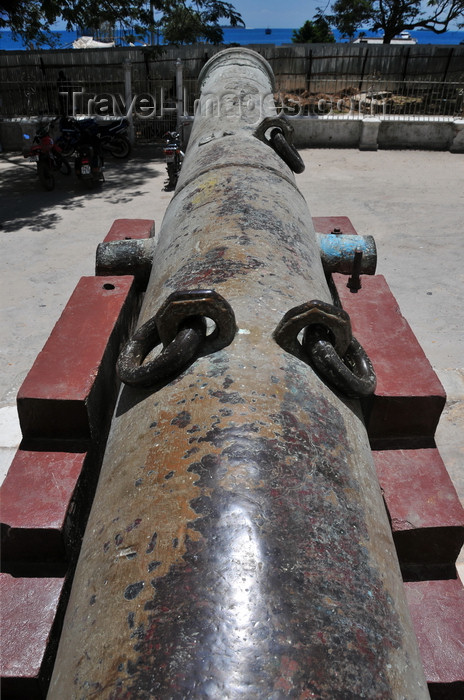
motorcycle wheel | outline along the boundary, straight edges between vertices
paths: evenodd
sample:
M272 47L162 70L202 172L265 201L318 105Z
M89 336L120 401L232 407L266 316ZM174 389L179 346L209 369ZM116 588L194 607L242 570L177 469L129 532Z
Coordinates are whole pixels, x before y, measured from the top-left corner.
M64 157L62 153L57 158L57 162L59 167L59 171L63 174L66 175L70 175L71 171L71 167L66 157Z
M40 162L37 165L37 171L39 180L46 191L52 191L55 186L55 179L51 170L48 163L38 161Z
M61 148L61 155L66 158L67 158L71 157L74 153L75 151L75 147L70 143L63 142L59 142L59 144Z
M105 149L109 151L109 152L113 157L122 159L126 158L130 155L131 151L131 146L130 142L127 137L123 136L116 136L109 141L104 145Z
M172 189L174 189L177 183L178 175L178 171L175 163L168 163L167 165L168 181L168 187Z

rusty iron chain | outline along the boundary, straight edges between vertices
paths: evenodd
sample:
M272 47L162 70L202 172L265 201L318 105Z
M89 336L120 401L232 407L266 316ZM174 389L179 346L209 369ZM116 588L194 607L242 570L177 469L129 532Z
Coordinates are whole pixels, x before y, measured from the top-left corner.
M288 120L282 117L267 117L259 124L254 133L254 136L268 145L274 150L293 172L297 173L301 173L306 169L303 161L292 141L293 129ZM271 129L269 137L266 135Z
M308 327L315 325L325 327L330 334L331 340L338 354L342 357L346 352L352 339L350 317L341 307L318 300L311 300L295 307L286 312L274 331L273 337L280 346L285 350L307 362L307 355L304 351L298 337L301 331Z
M117 373L123 383L133 386L148 387L170 378L184 370L196 357L217 351L232 342L236 331L235 317L232 308L224 298L214 290L180 290L169 295L156 314L139 328L120 353L117 364ZM154 359L146 361L147 356L162 342L164 348ZM206 318L210 318L214 322L215 328L208 336Z
M236 329L235 317L232 307L219 293L212 289L201 289L199 290L180 290L172 293L165 301L155 316L161 340L165 346L172 341L177 334L180 326L187 318L194 316L203 316L211 319L215 325L214 331L206 337L201 349L203 355L215 352L231 343L235 335Z
M305 168L304 162L294 145L287 140L280 128L276 128L271 131L270 140L271 144L276 153L277 153L293 172L298 174L303 172Z
M206 336L206 321L201 317L190 317L179 331L173 340L163 348L161 352L152 360L144 362L149 353L157 347L161 342L156 322L156 316L141 326L135 333L122 350L117 361L117 373L121 381L127 385L141 387L149 387L171 377L185 369L196 356Z
M335 305L317 300L312 300L291 309L284 316L273 333L273 337L282 348L305 362L310 362L324 379L333 387L350 397L360 398L372 394L376 386L376 375L369 358L360 344L352 335L350 318L346 311ZM304 331L301 344L298 338L300 331Z
M353 335L346 352L343 357L338 354L328 332L324 327L315 325L306 329L304 335L302 345L309 357L312 364L323 378L333 387L337 389L347 396L353 398L359 398L368 396L375 392L376 384L376 375L370 359L357 339Z

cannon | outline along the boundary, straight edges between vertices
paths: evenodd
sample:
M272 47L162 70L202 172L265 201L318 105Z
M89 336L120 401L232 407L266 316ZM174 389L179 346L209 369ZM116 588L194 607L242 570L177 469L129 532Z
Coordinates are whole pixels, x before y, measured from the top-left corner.
M329 283L331 269L354 268L354 277L375 267L371 241L355 240L342 244L316 237L306 202L296 185L294 174L302 164L291 142L291 126L274 110L272 69L257 52L234 48L217 53L204 67L200 76L201 94L181 175L153 246L141 256L151 261L151 273L135 332L119 358L118 371L123 382L112 423L96 495L82 545L48 697L52 700L67 698L213 698L217 699L344 698L420 699L429 697L403 590L403 585L358 399L374 390L375 378L369 359L351 333L349 317L339 306Z

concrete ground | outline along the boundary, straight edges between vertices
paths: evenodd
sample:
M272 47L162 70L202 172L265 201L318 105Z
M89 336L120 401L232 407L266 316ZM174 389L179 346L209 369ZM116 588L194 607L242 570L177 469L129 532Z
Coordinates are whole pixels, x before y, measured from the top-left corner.
M436 435L437 444L460 497L464 503L464 315L462 298L464 290L464 156L447 152L403 151L362 152L349 149L306 149L301 152L306 164L306 171L297 177L298 185L306 199L312 216L348 216L359 234L374 234L378 250L378 272L385 276L398 303L445 388L448 398ZM53 192L43 192L36 178L35 167L20 155L4 153L0 157L0 179L2 186L0 229L2 255L0 259L0 361L2 369L0 380L0 470L5 474L20 439L14 396L53 327L80 277L93 274L95 250L116 218L155 218L158 231L171 194L164 192L165 166L149 149L140 149L128 162L108 161L106 171L106 182L101 189L87 191L72 176L60 178Z

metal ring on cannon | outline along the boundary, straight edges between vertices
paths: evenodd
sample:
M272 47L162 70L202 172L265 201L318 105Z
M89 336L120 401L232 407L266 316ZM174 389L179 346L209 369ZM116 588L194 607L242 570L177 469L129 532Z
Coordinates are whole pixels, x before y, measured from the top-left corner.
M319 300L313 300L289 310L282 319L273 334L276 341L281 347L305 362L309 361L327 383L347 396L359 398L372 394L376 387L376 375L370 360L359 342L352 336L350 317L344 310L333 305ZM298 335L304 329L303 342L299 342Z
M356 338L352 337L350 344L343 358L338 355L333 344L329 338L325 328L318 326L312 326L305 330L302 346L310 358L312 364L329 384L347 396L353 398L365 397L374 393L376 386L376 375L370 359Z
M206 324L204 319L199 317L189 318L188 325L180 329L174 339L165 346L159 355L152 360L144 363L145 357L161 343L155 317L149 320L138 329L120 353L117 363L117 373L122 382L128 385L149 387L185 369L195 357L206 335Z
M151 386L185 369L198 354L204 355L217 351L232 342L236 329L234 313L227 301L214 290L185 290L175 292L168 297L156 314L139 328L128 342L120 354L117 364L118 375L123 383L134 386ZM164 347L160 354L152 360L144 363L145 358L160 342ZM207 336L206 318L210 318L215 324L213 332Z
M305 168L303 160L292 142L293 134L293 128L287 120L283 117L266 117L261 122L254 132L255 137L272 147L293 172L298 173L302 173ZM268 139L267 132L272 129Z
M165 346L175 338L182 323L191 317L203 316L215 322L215 330L204 339L201 350L202 355L209 354L225 347L231 343L235 335L236 330L235 315L229 303L219 294L214 290L209 289L205 290L183 290L172 293L163 304L155 316L160 338Z

